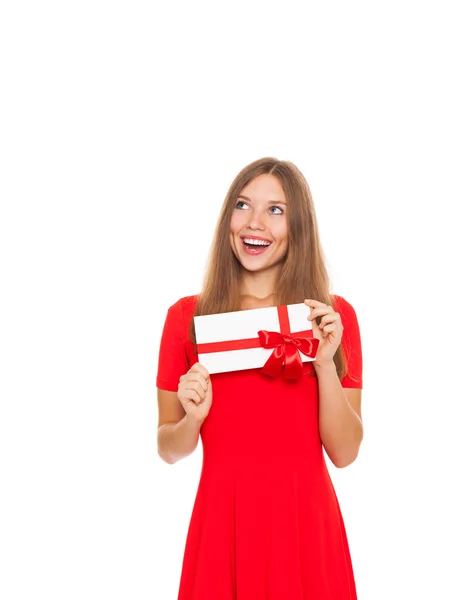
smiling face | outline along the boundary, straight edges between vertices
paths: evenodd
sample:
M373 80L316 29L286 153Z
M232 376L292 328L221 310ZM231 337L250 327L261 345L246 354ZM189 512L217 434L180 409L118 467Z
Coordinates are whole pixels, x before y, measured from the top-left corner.
M230 240L232 251L242 266L249 272L258 272L268 270L276 270L287 253L288 247L288 233L286 213L287 207L287 201L280 181L274 176L270 174L262 174L253 179L239 194L232 214L230 226Z

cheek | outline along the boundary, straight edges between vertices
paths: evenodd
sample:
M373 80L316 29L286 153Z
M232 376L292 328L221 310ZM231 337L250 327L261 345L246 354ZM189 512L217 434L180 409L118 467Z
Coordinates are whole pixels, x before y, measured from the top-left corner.
M271 229L273 235L278 242L286 244L288 243L288 231L287 226L286 219L285 219L275 225L276 226Z
M243 211L237 211L235 212L234 212L231 218L230 225L230 229L231 233L237 233L242 228L244 221L244 215L240 213Z

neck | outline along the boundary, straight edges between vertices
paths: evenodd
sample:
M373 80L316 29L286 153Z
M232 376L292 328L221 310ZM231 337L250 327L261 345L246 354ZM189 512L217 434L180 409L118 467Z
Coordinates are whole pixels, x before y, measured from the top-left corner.
M275 286L277 275L277 269L273 269L254 273L250 272L246 272L243 279L241 293L244 296L248 296L262 300L272 296L275 292Z

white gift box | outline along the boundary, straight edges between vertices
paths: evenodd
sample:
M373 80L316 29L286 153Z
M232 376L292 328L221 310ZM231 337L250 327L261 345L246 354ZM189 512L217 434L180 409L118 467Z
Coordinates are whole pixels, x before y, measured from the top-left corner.
M265 367L270 358L270 366L265 373L276 377L281 369L286 377L285 371L291 375L287 365L294 361L296 365L296 378L302 369L302 362L314 361L319 340L313 337L312 321L307 319L311 309L303 303L284 306L270 307L194 317L196 336L198 360L211 374ZM266 340L275 344L264 347Z

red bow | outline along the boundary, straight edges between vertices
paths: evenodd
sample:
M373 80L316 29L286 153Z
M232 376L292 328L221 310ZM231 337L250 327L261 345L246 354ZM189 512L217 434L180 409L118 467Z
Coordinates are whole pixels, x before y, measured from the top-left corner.
M285 366L284 375L285 379L299 379L302 375L302 359L300 355L299 350L305 355L315 359L320 339L302 336L304 332L285 334L261 330L258 334L262 348L273 348L274 350L265 364L261 372L272 377L278 377L282 370L283 365Z

